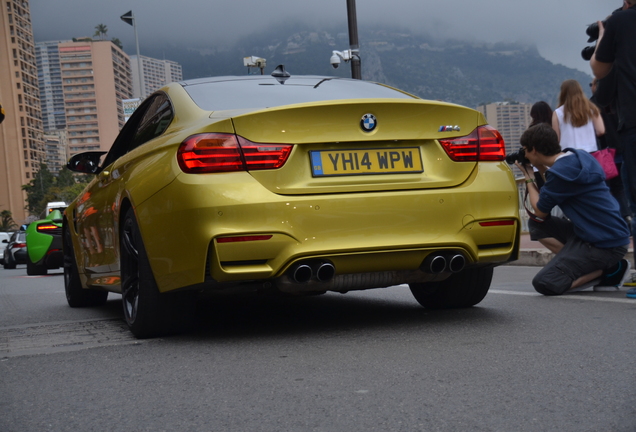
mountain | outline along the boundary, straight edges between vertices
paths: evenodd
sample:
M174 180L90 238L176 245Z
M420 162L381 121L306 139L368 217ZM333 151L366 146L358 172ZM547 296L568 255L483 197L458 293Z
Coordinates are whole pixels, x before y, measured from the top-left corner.
M437 40L429 36L415 34L401 29L375 28L360 29L359 36L363 79L387 84L426 99L440 100L473 107L486 103L501 101L514 101L528 103L544 100L554 107L561 82L567 79L577 79L588 93L591 76L580 71L560 65L556 65L541 57L535 46L512 43L487 44L463 41ZM243 57L255 55L267 59L266 73L270 73L279 64L284 64L289 73L350 77L350 65L342 63L339 69L333 69L329 62L332 50L346 50L349 46L347 29L318 30L298 23L291 25L277 25L265 31L253 34L230 46L216 47L211 45L186 47L166 44L159 47L144 47L143 54L151 57L168 59L179 62L183 66L184 79L223 75L245 75L247 71L242 62Z

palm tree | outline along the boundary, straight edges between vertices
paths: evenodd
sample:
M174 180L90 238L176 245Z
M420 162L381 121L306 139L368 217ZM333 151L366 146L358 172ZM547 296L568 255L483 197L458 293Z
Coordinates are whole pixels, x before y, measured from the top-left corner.
M95 36L99 36L100 38L100 40L104 40L104 38L106 35L108 30L106 25L102 24L97 24L99 25L95 26L96 31L94 35Z
M112 38L111 40L113 44L114 44L119 47L119 48L123 50L123 45L121 41L117 38Z
M12 218L12 214L11 211L7 210L3 210L0 214L0 231L8 232L17 228L17 225Z

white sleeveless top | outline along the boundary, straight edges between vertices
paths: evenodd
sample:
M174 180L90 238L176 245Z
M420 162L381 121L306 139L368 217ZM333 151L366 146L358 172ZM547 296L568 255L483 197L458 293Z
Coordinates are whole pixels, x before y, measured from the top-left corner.
M593 152L598 150L598 148L594 126L592 120L590 119L587 124L581 127L575 127L571 124L565 122L564 115L564 107L562 106L556 109L560 131L560 144L562 149L567 147L585 150L589 152Z

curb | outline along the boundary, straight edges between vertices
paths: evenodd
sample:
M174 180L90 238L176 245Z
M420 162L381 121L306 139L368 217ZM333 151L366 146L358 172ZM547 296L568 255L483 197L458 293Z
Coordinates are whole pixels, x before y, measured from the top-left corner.
M525 249L520 251L518 260L511 262L505 265L520 266L544 266L551 260L554 255L552 252L547 249ZM633 251L630 249L627 253L624 258L633 263L634 262Z

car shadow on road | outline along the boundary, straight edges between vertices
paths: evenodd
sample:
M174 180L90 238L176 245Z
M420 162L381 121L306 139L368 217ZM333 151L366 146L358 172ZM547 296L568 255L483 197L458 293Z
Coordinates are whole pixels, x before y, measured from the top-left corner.
M359 295L351 296L336 294L327 294L322 296L273 298L250 297L211 299L200 300L198 304L196 325L191 331L180 336L217 340L221 339L277 337L304 334L327 334L335 332L382 330L389 328L407 331L426 326L464 327L495 326L507 325L512 318L502 311L478 306L466 309L444 310L426 310L414 301L408 302L400 300L368 298Z

